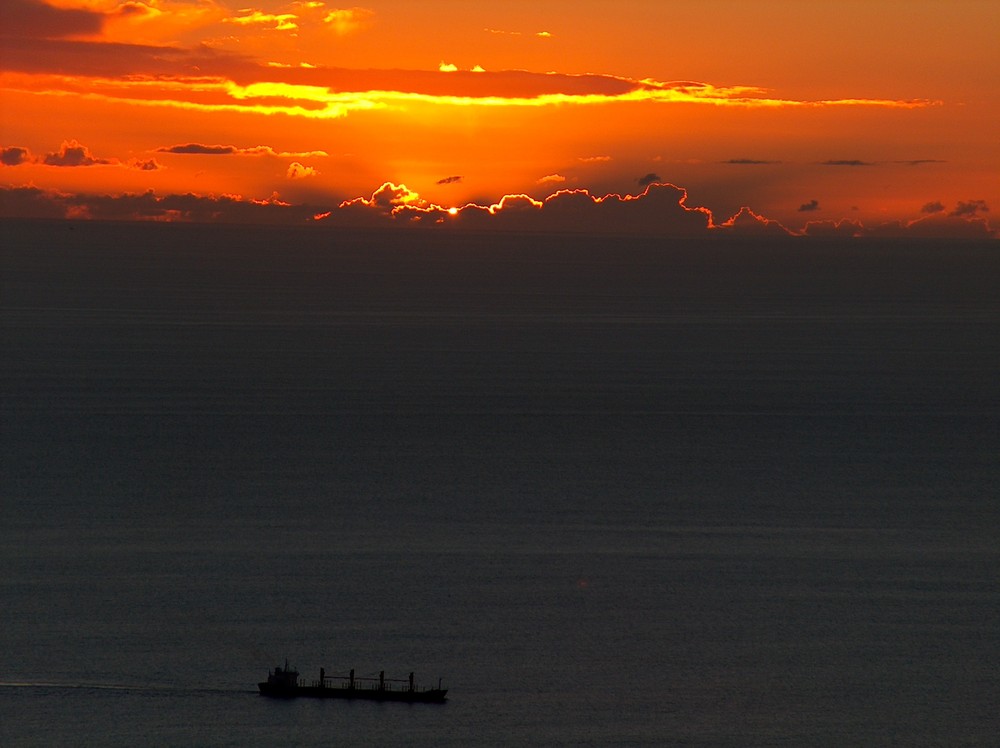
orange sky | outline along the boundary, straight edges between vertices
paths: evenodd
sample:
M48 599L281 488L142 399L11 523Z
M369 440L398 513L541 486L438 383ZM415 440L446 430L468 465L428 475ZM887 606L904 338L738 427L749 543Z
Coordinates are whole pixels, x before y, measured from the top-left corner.
M482 3L389 1L350 6L319 2L177 0L5 0L2 6L0 214L195 220L321 221L349 224L456 222L461 225L628 231L778 230L983 235L1000 196L1000 4L989 0L882 0L815 2L709 0L690 4L664 0Z

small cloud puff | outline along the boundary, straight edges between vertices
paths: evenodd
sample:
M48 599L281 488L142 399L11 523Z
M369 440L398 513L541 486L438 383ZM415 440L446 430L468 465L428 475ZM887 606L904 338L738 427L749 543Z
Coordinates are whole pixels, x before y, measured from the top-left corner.
M28 148L13 146L5 146L0 149L0 165L7 166L15 166L24 163L30 162L31 158Z
M462 182L463 177L459 175L453 175L437 180L436 185L442 185L458 183Z
M975 217L980 212L989 212L989 208L987 204L984 200L971 200L967 201L959 201L955 210L950 213L951 216L962 217Z
M143 160L135 159L128 165L132 168L141 171L156 171L166 168L160 164L154 159Z
M159 147L156 152L180 154L221 155L229 155L237 152L236 146L210 145L206 145L195 143L188 143L179 145Z
M566 181L566 177L559 174L552 174L541 177L536 183L541 185L544 184L551 184L562 183Z
M340 203L340 209L361 208L374 208L383 213L388 213L401 206L412 205L422 207L427 204L418 194L404 185L397 185L391 182L384 182L372 195L370 199L360 197Z
M945 206L939 201L932 201L923 205L920 211L921 213L932 214L943 212L945 210Z
M317 176L319 173L314 167L306 166L296 161L290 164L286 173L286 178L291 180L298 179L302 179Z
M517 31L513 31L491 28L486 28L485 31L492 34L497 35L519 36L523 36L525 32ZM550 32L544 30L529 34L537 38L546 39L552 38L553 34Z
M323 22L329 26L339 37L356 32L365 28L370 24L375 15L373 10L357 7L346 9L336 9L331 11L324 17Z
M819 200L813 199L806 203L801 205L798 209L799 212L806 212L819 210Z
M780 164L782 161L768 160L762 160L746 158L733 158L721 163L737 165L763 165Z
M42 161L46 165L61 167L75 167L112 164L111 160L98 158L92 155L89 149L75 140L69 140L62 143L59 151L46 154Z
M244 26L269 26L272 30L283 31L297 31L299 16L290 13L282 14L272 14L252 9L244 9L237 11L246 15L224 18L223 22Z
M650 172L636 180L639 185L645 187L654 184L662 182L661 178L658 174Z

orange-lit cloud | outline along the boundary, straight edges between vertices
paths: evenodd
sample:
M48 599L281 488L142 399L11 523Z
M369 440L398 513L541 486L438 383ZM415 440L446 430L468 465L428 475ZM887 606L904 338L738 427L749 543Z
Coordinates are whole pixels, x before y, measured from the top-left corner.
M95 156L88 147L74 140L67 140L62 143L58 151L50 152L42 156L34 156L28 148L18 146L0 147L0 166L11 167L32 164L61 168L68 167L84 167L114 165L141 171L156 171L165 167L154 159L132 159L126 164L114 158L106 158Z
M678 103L747 108L802 107L876 107L903 108L926 107L936 102L924 100L865 99L803 100L770 97L764 89L746 86L720 86L691 82L662 82L598 74L573 75L522 71L461 71L452 63L442 62L437 71L386 69L358 70L320 66L277 67L236 54L210 49L23 37L6 41L3 70L35 76L46 75L44 92L79 91L79 81L89 78L87 88L98 88L102 97L145 104L154 103L192 109L241 109L311 117L339 117L353 110L420 102L448 105L527 106L580 105L639 102ZM10 88L39 92L38 80L7 78ZM250 14L243 23L255 23L264 17ZM830 160L829 164L848 164L854 162ZM72 78L63 74L71 68Z
M26 148L17 146L8 146L0 148L0 165L7 166L15 166L20 164L29 162L31 159L30 151Z
M484 31L490 34L504 36L517 36L515 37L528 36L543 39L549 39L553 37L553 34L547 31L527 32L507 30L492 28L485 28Z
M342 36L360 31L371 23L375 14L373 10L357 7L345 9L332 9L323 17L323 22L331 28L337 35Z
M864 236L865 230L861 222L844 219L839 221L828 220L824 221L811 221L806 224L803 230L804 235L812 237L841 238L851 238Z
M585 190L560 190L539 201L526 195L506 195L494 203L445 207L431 203L406 186L387 182L369 196L342 201L339 205L294 204L280 198L276 193L265 199L249 199L234 195L215 196L136 194L74 194L31 187L0 188L0 216L125 220L236 221L251 223L299 223L316 221L347 227L422 227L441 230L457 228L677 237L739 236L809 237L949 237L979 239L998 238L998 234L981 214L989 210L983 200L961 201L951 213L942 211L909 221L891 221L867 227L858 220L809 221L798 232L745 206L726 221L716 222L708 208L687 206L687 191L672 184L652 183L641 194L596 196Z
M741 236L753 236L768 235L781 237L794 235L791 231L777 221L769 219L755 212L748 207L743 207L737 214L720 224L719 229L729 234Z
M306 166L298 162L294 162L288 166L286 174L286 179L302 179L317 176L319 173L314 167Z
M832 73L823 23L795 27L773 8L750 12L727 4L726 24L707 27L688 9L627 0L607 14L586 3L571 14L551 3L524 9L470 4L373 2L362 7L319 0L261 0L243 5L227 0L8 0L0 3L1 187L36 186L46 194L108 195L193 193L264 198L276 190L336 223L350 214L398 225L492 226L553 225L567 204L594 205L580 214L651 227L643 212L665 196L658 183L684 184L720 217L708 225L713 233L766 230L775 219L795 233L925 231L970 230L950 219L988 226L987 204L997 204L997 150L989 135L1000 114L1000 97L960 74L974 68L985 81L997 67L994 43L979 30L988 20L959 29L947 13L915 8L907 23L935 43L932 61L918 45L877 35L855 39L859 51L887 64L868 68L846 59ZM770 23L766 55L732 52L733 28L760 28ZM350 200L388 179L417 189ZM681 225L693 218L672 205L659 208ZM802 19L833 21L835 15L803 8ZM567 185L583 188L552 199L544 193ZM647 196L599 198L649 187ZM943 209L920 212L931 201ZM761 46L746 34L747 49ZM73 215L87 214L81 201Z
M116 163L112 160L95 157L86 146L80 144L74 140L62 142L59 151L46 154L41 162L49 166L72 167L104 165Z
M248 9L240 12L246 14L223 19L228 23L247 26L252 25L260 25L279 31L293 31L298 29L297 21L299 17L294 14L271 14L256 10Z
M157 171L166 168L154 159L135 159L129 164L131 168L143 171Z
M197 143L188 143L156 148L156 152L187 155L234 155L267 156L286 158L299 158L328 155L325 151L319 150L299 152L279 152L269 146L260 145L249 148L241 148L231 145L208 145Z

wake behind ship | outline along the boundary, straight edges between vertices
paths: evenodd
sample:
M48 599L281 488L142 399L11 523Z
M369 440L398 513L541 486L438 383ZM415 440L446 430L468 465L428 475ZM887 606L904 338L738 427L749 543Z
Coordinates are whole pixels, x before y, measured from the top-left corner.
M308 686L298 684L299 673L286 662L285 667L276 667L273 672L269 671L268 680L257 684L261 695L276 698L291 698L300 697L356 699L387 701L442 703L446 700L447 689L441 687L440 678L437 687L419 688L415 686L414 673L410 673L408 679L387 679L383 670L378 678L356 677L352 668L347 676L327 676L324 669L320 669L319 679Z

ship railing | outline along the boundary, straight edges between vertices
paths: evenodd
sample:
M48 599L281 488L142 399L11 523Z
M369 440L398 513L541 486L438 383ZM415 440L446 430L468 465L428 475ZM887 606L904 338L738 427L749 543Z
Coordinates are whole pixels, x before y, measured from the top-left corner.
M409 679L387 678L383 679L384 687L380 687L380 679L375 677L354 677L354 690L376 691L381 690L410 692ZM317 680L312 681L312 687L340 690L351 690L350 680L346 677L334 676L325 678L321 681ZM440 690L432 686L414 686L412 692L419 693ZM406 684L405 688L398 689L393 687L393 683Z

